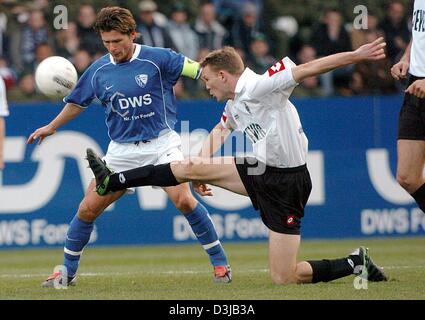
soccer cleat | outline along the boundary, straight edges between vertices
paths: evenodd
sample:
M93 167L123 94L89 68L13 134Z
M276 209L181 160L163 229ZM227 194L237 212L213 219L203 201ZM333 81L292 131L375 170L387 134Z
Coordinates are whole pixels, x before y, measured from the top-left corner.
M110 177L114 172L108 168L105 162L91 149L87 147L86 154L86 159L88 160L90 169L91 169L95 177L96 182L96 186L95 190L98 195L103 196L109 193L108 186Z
M55 287L55 283L62 285L62 276L61 272L53 272L40 286L46 288ZM68 277L67 286L75 286L76 284L76 276L72 277Z
M369 254L369 248L361 246L350 255L358 255L361 260L361 264L359 269L355 268L355 274L360 276L370 281L374 282L387 281L388 277L384 273L382 268L376 265L372 259Z
M215 266L214 269L214 282L217 283L230 283L232 280L231 269L229 265L227 266Z

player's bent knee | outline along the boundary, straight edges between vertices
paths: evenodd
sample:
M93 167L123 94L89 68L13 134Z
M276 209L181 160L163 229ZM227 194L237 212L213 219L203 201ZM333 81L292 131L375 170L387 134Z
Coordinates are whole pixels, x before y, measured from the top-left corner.
M98 207L91 205L83 200L80 205L78 210L78 214L79 218L85 221L90 222L94 221L102 212L103 208Z
M405 175L397 174L397 181L401 187L410 193L413 193L417 188L417 186L421 184L421 181L415 178L408 175Z

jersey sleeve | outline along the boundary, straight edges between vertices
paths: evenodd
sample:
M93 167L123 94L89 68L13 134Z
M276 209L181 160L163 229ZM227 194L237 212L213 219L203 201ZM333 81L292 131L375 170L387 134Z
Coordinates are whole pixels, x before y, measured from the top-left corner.
M167 76L168 82L169 80L173 86L182 74L184 63L185 57L181 54L174 51L170 49L164 49L162 56L162 69Z
M70 94L66 96L63 100L66 103L71 103L83 108L87 108L90 103L94 100L96 96L94 90L93 80L94 75L93 69L89 67L83 74L78 81L75 88L71 92Z
M7 99L6 94L6 88L3 80L0 76L0 117L5 117L9 115Z
M223 127L228 129L233 130L237 129L237 125L232 116L229 109L228 105L226 104L221 117L221 123Z
M296 66L294 62L286 56L272 66L262 75L255 81L249 84L249 94L251 98L260 98L278 89L283 90L292 90L297 84L293 77L291 69Z

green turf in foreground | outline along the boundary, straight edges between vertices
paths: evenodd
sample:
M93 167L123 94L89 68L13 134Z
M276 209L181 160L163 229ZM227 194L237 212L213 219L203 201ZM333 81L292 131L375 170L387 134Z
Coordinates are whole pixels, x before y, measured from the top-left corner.
M78 282L77 286L64 290L40 288L41 283L52 271L54 266L62 262L62 249L0 251L0 299L150 299L154 300L175 299L227 300L238 299L263 299L267 300L282 299L416 299L425 300L425 238L386 238L378 239L315 241L303 241L300 253L300 259L335 258L345 256L352 250L360 245L368 246L376 263L384 267L391 281L379 283L368 283L368 289L356 290L354 286L354 275L328 283L323 283L312 285L300 285L278 286L271 283L268 272L267 243L224 243L233 269L233 282L229 285L212 283L212 271L206 255L198 245L121 247L90 247L86 249L80 266Z

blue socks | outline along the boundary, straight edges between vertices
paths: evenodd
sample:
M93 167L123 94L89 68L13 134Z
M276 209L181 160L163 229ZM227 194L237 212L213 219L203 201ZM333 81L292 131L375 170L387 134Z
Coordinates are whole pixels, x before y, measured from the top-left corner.
M228 264L226 255L222 246L219 240L212 221L207 210L202 204L198 203L195 209L190 213L185 216L197 238L209 256L212 266L227 266ZM66 237L64 249L64 265L67 269L68 277L73 277L76 275L80 260L81 255L85 246L89 242L90 236L94 226L93 222L86 222L80 219L76 215L71 222Z
M227 258L224 251L223 247L222 247L212 221L206 208L201 204L199 202L195 209L190 213L185 216L191 227L194 233L205 250L208 254L211 262L213 266L228 266Z
M89 241L91 233L93 229L93 222L86 222L78 218L77 214L71 222L67 234L65 242L64 253L64 264L67 269L68 277L74 277L77 271L81 255L85 246Z

